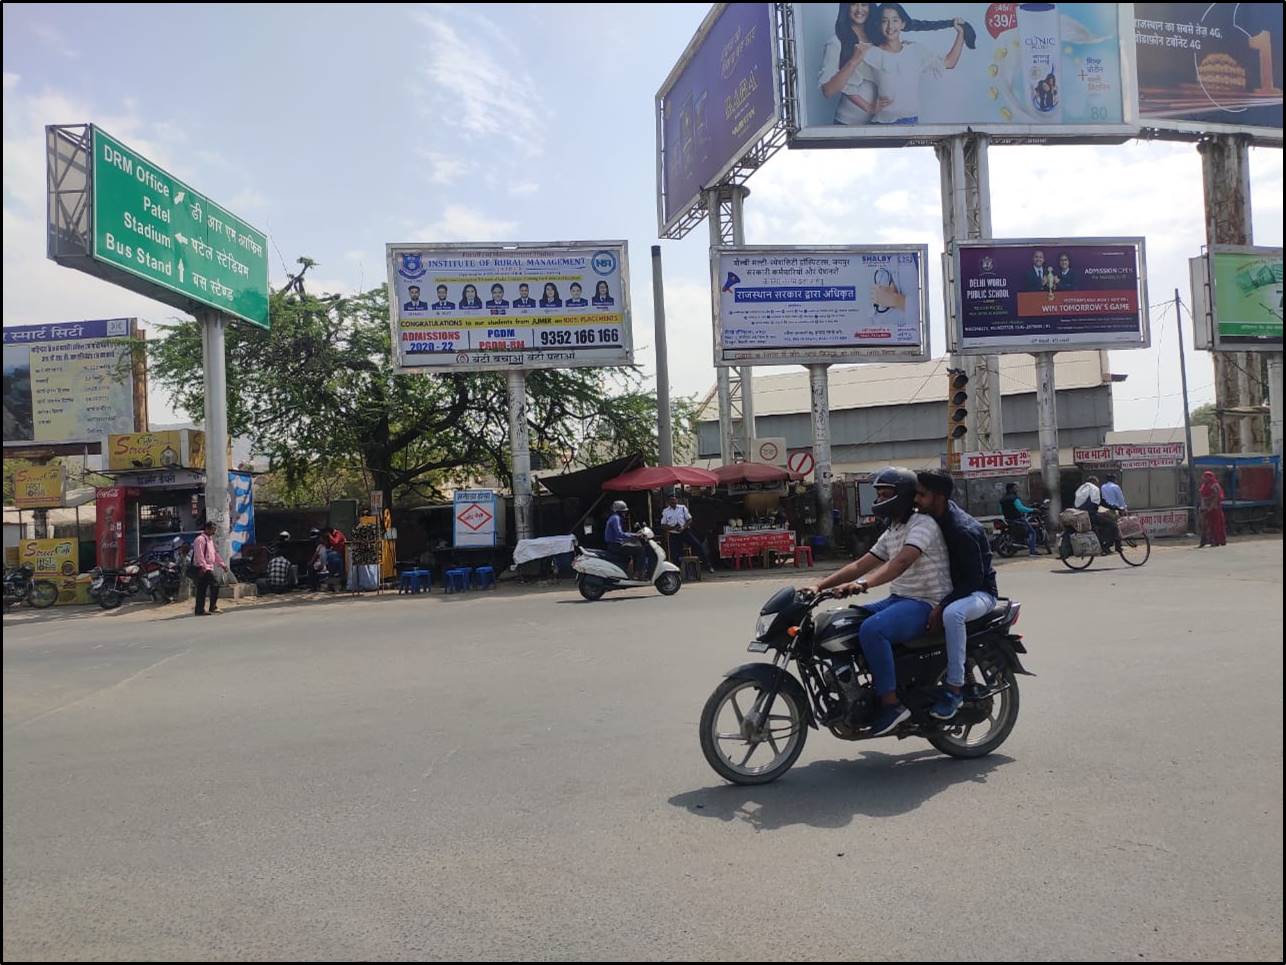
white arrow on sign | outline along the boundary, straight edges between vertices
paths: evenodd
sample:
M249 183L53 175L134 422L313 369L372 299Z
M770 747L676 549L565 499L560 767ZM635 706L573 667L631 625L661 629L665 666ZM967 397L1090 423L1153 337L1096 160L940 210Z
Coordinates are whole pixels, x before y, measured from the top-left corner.
M179 259L178 266L179 280L181 284L184 283L185 275L185 268L184 263L182 259Z
M188 244L188 238L183 234L179 232L175 232L174 237L179 243L184 245Z
M182 202L186 195L186 191L180 190L176 192L174 199L174 203L178 204Z

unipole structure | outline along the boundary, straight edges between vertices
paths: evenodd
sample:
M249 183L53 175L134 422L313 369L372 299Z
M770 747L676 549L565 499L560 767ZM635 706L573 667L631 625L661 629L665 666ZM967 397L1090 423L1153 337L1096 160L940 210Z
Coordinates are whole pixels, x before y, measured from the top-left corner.
M718 366L718 400L720 419L720 449L722 462L727 465L735 461L738 454L749 460L752 440L755 436L755 417L751 366ZM744 185L725 185L709 189L705 193L711 248L744 245L744 201L749 191Z
M206 520L216 524L216 542L220 555L226 560L231 558L230 530L229 525L227 392L225 338L227 319L218 310L202 309L199 318L202 334L204 381L204 407L206 442L205 451L205 508Z
M936 144L935 149L940 164L944 242L949 251L953 242L992 238L987 135L964 134L952 136ZM951 366L963 370L969 378L969 415L964 445L965 450L998 450L1004 447L999 355L952 357ZM944 292L949 301L951 292Z
M525 371L520 369L507 372L509 432L510 438L512 487L514 498L515 534L517 540L531 539L532 533L532 506L533 500L530 470L530 445L525 386Z
M1050 504L1048 525L1057 532L1057 520L1062 508L1061 499L1061 483L1059 459L1058 426L1054 352L1033 353L1036 360L1038 420L1038 432L1043 478Z
M1207 245L1253 245L1248 136L1234 134L1219 134L1206 137L1198 145L1202 161ZM1256 417L1246 414L1247 409L1264 403L1263 390L1258 373L1260 369L1259 353L1214 351L1211 355L1215 371L1216 411L1220 428L1221 447L1226 451L1243 453L1261 450L1266 447Z
M832 483L833 479L829 409L828 376L829 364L808 364L810 384L811 411L814 440L815 480L817 493L819 534L829 542L833 541L834 531L832 505Z
M651 249L657 378L658 433L660 464L664 466L673 466L674 460L665 309L661 255L661 246L653 245Z
M1194 509L1193 526L1196 522L1197 487L1195 477L1193 438L1183 333L1182 305L1179 290L1175 288L1175 299L1176 326L1178 334L1179 357L1184 418L1185 440L1187 451L1187 477L1189 488L1188 498Z

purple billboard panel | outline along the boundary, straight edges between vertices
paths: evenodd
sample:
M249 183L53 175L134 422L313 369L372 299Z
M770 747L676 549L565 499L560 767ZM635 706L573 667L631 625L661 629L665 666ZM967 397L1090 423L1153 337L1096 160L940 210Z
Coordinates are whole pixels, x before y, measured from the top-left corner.
M772 3L730 3L716 5L657 95L658 127L658 216L662 234L698 200L703 189L716 184L753 144L771 128L778 116L774 16Z
M1149 345L1144 244L1141 238L1118 239L1046 239L974 242L957 244L954 256L954 349L962 353L1027 352L1068 348L1135 348Z

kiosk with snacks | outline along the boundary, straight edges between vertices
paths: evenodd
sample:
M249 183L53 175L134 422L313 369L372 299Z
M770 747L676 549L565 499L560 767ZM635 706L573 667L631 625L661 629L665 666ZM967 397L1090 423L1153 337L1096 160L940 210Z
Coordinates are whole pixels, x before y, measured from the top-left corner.
M196 539L205 516L205 433L199 430L183 429L109 436L104 447L105 474L114 484L96 491L97 528L96 539L99 566L110 569L122 567L126 561L151 553L170 551L176 538L189 545ZM234 554L253 541L253 488L247 473L229 472L231 539Z

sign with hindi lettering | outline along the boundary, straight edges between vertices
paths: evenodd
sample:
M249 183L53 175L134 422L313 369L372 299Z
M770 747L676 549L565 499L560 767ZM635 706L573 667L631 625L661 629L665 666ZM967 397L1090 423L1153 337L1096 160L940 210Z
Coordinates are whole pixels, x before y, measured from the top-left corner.
M967 478L978 478L1027 475L1032 468L1031 451L1026 449L1014 450L980 451L968 451L961 454L960 463L960 473Z
M1125 469L1162 468L1182 465L1186 459L1187 453L1185 442L1148 444L1115 443L1097 447L1074 447L1073 460L1077 466L1107 466Z
M5 447L35 444L98 443L106 433L133 431L136 427L135 394L145 392L142 383L134 384L144 369L136 371L131 351L131 339L137 335L136 319L120 318L8 327L3 328L3 439Z

